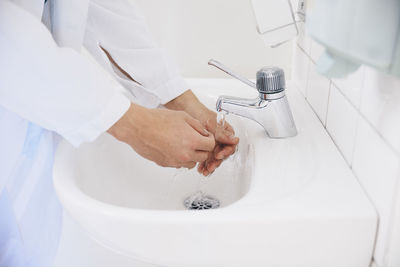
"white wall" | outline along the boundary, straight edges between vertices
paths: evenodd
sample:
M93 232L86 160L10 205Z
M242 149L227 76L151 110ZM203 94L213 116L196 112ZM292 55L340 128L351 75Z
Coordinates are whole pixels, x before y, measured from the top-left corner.
M278 48L267 48L256 31L256 23L249 0L131 0L136 2L145 14L148 24L160 46L167 48L177 61L185 77L227 77L223 73L206 64L211 57L218 60L249 78L255 78L256 71L263 66L274 65L282 67L290 77L290 70L292 49L290 44L286 44Z
M379 222L374 259L376 267L400 267L400 124L400 79L379 72L363 65L357 72L344 79L336 79L330 80L318 74L315 70L315 62L324 49L305 34L301 34L294 45L293 68L292 78L317 115L357 178L376 208L379 218Z

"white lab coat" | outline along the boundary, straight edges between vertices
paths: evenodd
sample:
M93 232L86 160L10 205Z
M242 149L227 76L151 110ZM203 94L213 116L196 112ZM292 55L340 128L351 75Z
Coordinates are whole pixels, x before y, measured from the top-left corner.
M49 0L49 15L51 21L50 32L40 21L42 14L44 0L15 0L13 4L8 0L0 0L0 105L45 128L59 133L74 145L93 140L101 133L105 131L123 115L129 106L129 99L143 105L154 107L167 102L184 92L187 88L176 67L164 51L156 46L149 33L143 19L130 0ZM110 62L104 52L100 49L100 45L107 50L119 66L123 68L139 85L114 71ZM103 67L102 69L80 54L82 44ZM128 89L132 97L128 97L123 93ZM105 73L104 69L108 71L111 75Z
M74 145L93 140L118 120L127 110L131 101L150 107L165 103L184 92L186 87L175 66L163 50L157 47L151 38L142 18L130 0L48 0L43 10L44 0L0 0L0 267L50 267L55 256L61 225L61 208L57 200L52 183L52 166L58 133ZM107 50L117 64L140 85L118 72L101 49L100 45ZM92 55L92 60L82 55L82 45Z

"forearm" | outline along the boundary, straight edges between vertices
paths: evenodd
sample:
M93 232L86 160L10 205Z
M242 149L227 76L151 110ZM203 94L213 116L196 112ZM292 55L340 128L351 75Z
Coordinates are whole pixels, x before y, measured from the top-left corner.
M199 120L204 124L211 118L216 117L216 113L207 108L204 104L203 105L191 90L187 90L182 94L164 105L166 108L174 110L181 110L186 112L193 117Z
M139 133L142 129L147 128L151 128L151 123L152 125L151 118L147 115L149 115L149 109L133 103L131 103L126 113L114 124L106 131L120 141L127 143L131 143L138 139Z

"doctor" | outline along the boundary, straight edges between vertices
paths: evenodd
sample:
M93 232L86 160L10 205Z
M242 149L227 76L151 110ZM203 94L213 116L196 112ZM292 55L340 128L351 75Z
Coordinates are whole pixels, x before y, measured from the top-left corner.
M220 165L223 159L234 153L238 139L229 125L221 130L216 128L216 114L202 105L188 88L164 50L158 48L151 38L142 18L130 0L0 0L0 267L28 266L43 267L51 266L57 249L60 226L61 210L54 192L51 178L54 152L60 135L75 146L94 140L105 130L118 139L128 144L142 156L162 166L192 168L198 163L200 173L207 175ZM87 50L91 57L83 55ZM157 109L162 104L166 109Z

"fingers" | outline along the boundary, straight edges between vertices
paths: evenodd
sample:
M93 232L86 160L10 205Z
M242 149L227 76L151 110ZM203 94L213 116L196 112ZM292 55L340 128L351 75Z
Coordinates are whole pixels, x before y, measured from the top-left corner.
M210 173L214 172L216 168L217 168L222 164L223 160L215 160L211 162L208 163L210 164L207 164L206 168L209 173Z
M199 173L203 173L204 170L206 165L206 161L202 161L204 162L200 162L198 165L198 168L197 169Z
M188 124L199 133L207 138L210 134L202 124L197 120L189 116L188 115L185 119Z
M210 136L206 137L202 136L199 136L196 141L195 146L194 148L198 151L203 151L210 152L214 150L215 144L215 140L213 135L211 133Z
M230 146L224 145L219 145L217 146L216 146L214 151L212 154L206 161L200 162L197 169L199 173L204 174L202 175L207 176L215 171L215 169L219 167L225 159L235 153L236 149L236 145L228 145Z
M224 130L228 132L232 134L230 135L235 135L235 132L233 128L229 123L225 123L224 129L226 129Z
M222 131L217 131L215 137L216 141L223 144L231 145L235 145L239 143L239 138L234 136L231 132L224 130Z
M216 152L215 157L217 159L221 160L226 158L235 153L236 147L236 145L227 145L222 147L221 147L219 151Z
M215 133L216 126L217 122L214 120L209 119L205 122L205 126L208 131L212 133Z
M193 154L192 159L193 161L198 162L205 162L207 160L209 156L209 152L203 151L195 151Z
M186 122L194 129L202 135L196 140L195 147L193 147L197 150L204 151L211 151L214 149L215 145L215 139L213 135L205 129L205 127L197 120L189 116L186 118Z
M234 136L235 132L231 125L227 123L223 126L217 126L213 132L209 120L204 126L197 120L189 116L184 119L190 126L200 134L193 144L194 148L196 151L192 154L190 159L191 163L185 163L184 167L191 168L195 166L192 162L199 162L197 170L204 175L207 176L213 172L220 166L223 161L235 152L236 146L239 142L239 138ZM212 135L215 131L215 137ZM210 151L214 151L210 155Z
M213 153L214 158L220 159L224 159L222 158L217 158L216 156L223 150L224 146L224 145L219 144L215 147L214 151L214 155Z
M230 145L234 145L238 144L239 140L239 138L234 136L235 132L230 124L227 123L223 126L225 127L218 127L215 133L215 138L217 142L224 144Z
M186 163L182 163L181 162L180 167L182 167L190 169L194 168L196 166L197 162L187 162Z
M205 170L204 170L202 174L205 176L206 176L210 175L210 171L209 173L207 169Z

